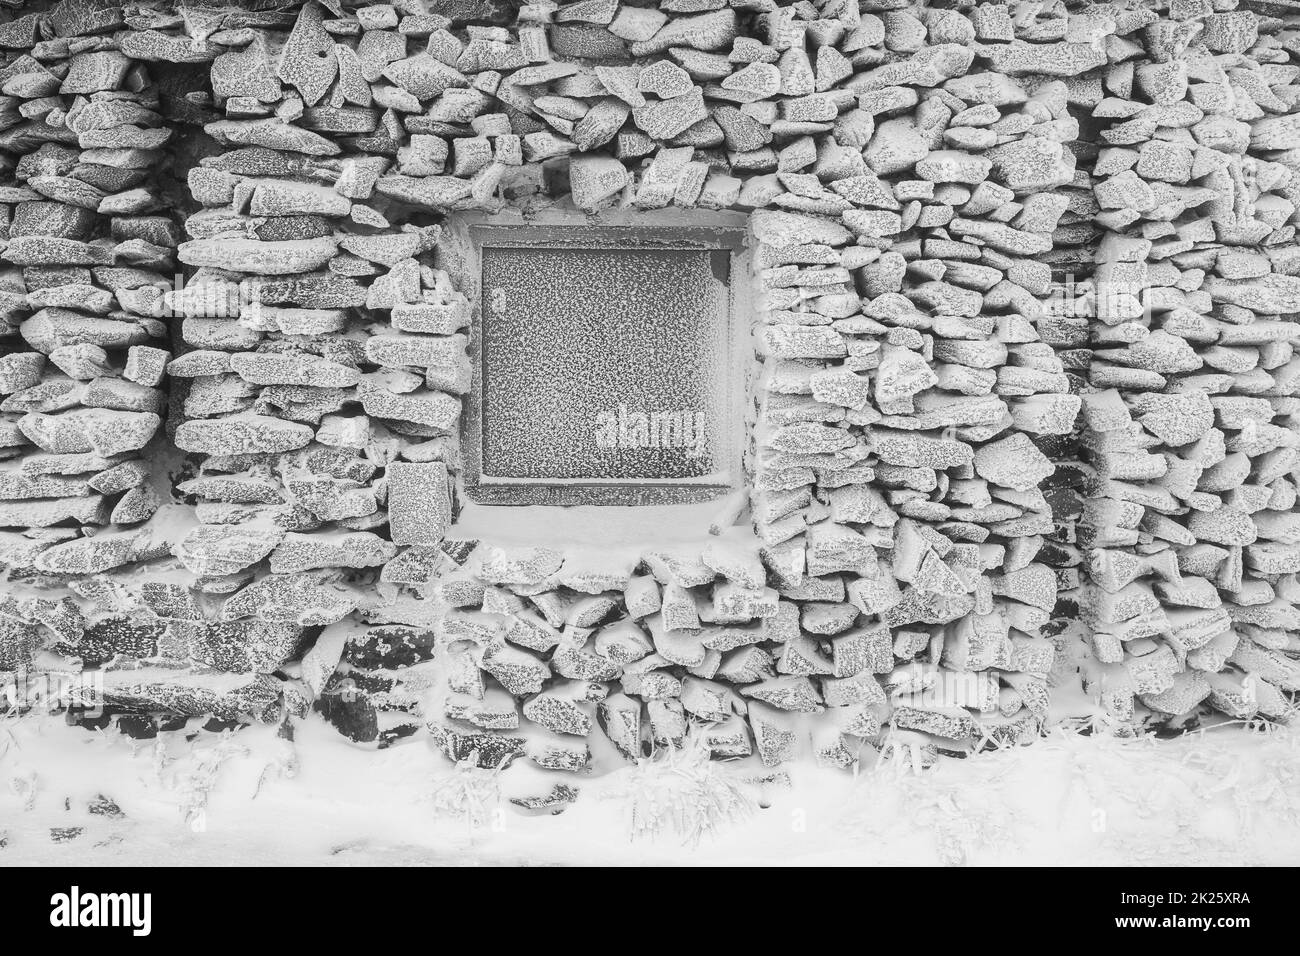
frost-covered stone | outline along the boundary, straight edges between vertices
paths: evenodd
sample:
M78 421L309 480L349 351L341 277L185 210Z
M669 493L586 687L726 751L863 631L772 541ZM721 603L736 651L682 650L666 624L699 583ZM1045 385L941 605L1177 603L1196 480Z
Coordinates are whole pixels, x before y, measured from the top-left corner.
M286 534L283 529L271 528L203 526L192 530L174 547L174 553L190 572L200 575L218 575L233 574L259 562L270 554Z
M264 275L279 275L308 272L325 264L337 251L336 241L328 236L311 239L295 239L266 242L249 239L216 238L191 240L180 244L176 252L181 261L189 265Z
M423 544L436 543L444 537L450 524L451 514L447 468L441 463L422 464L394 462L387 468L390 533L395 544Z
M224 418L184 422L177 428L175 438L178 447L186 451L215 455L242 454L252 452L281 452L303 447L312 439L313 431L308 425L257 415L242 415Z

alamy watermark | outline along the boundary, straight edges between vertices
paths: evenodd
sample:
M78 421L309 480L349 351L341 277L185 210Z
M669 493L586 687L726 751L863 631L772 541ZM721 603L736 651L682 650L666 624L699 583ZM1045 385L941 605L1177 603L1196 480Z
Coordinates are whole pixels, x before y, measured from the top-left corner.
M150 935L152 927L152 894L147 892L98 893L84 892L74 884L67 893L56 893L51 896L50 925L57 928L79 928L122 927L131 928L133 936L142 937Z
M683 409L671 410L653 410L631 409L623 402L617 408L599 412L595 417L594 440L600 449L682 449L688 457L699 457L707 452L707 415L701 411Z
M1067 272L1061 281L1054 282L1045 300L1046 309L1053 315L1069 318L1089 318L1102 317L1127 320L1150 319L1153 309L1150 283L1112 279L1100 281L1092 277L1080 277Z
M81 717L93 719L103 714L104 691L103 671L87 670L71 673L47 672L32 672L25 667L19 667L16 671L0 674L0 714L25 714L31 712L55 713L75 709Z
M985 672L963 672L941 669L921 673L918 680L909 680L893 688L889 695L893 704L913 704L930 707L985 707L996 702L995 685L991 684Z

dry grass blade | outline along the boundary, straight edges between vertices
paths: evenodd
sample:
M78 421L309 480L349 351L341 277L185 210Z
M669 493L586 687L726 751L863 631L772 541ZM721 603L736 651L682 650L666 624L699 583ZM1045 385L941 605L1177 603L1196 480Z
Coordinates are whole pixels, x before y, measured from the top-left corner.
M478 754L477 750L455 765L446 775L437 780L428 796L436 815L462 819L471 831L487 826L493 813L501 804L500 766L493 768L483 768L478 765Z

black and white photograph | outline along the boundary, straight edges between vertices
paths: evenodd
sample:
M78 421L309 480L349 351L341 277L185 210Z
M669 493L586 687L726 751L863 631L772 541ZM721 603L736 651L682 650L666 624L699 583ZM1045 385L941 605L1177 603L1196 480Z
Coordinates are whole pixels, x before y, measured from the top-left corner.
M141 0L0 0L0 870L51 886L7 924L164 938L180 912L162 896L209 869L456 867L921 868L933 869L934 888L898 893L935 908L1063 908L1067 884L1011 872L1016 892L979 892L961 868L1095 868L1096 900L1077 917L1114 937L1145 927L1206 932L1220 946L1272 921L1235 872L1300 864L1300 4L1291 0Z

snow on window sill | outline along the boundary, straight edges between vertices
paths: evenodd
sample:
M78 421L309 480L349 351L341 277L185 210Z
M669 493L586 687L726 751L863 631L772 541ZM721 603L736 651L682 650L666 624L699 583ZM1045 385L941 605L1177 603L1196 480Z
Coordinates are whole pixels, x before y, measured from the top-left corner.
M572 546L615 548L623 547L643 552L662 545L677 544L703 544L715 539L709 532L710 524L718 517L722 501L716 500L691 504L615 506L497 506L467 502L449 533L450 538L473 538L493 545ZM727 536L753 534L746 525L728 529Z

